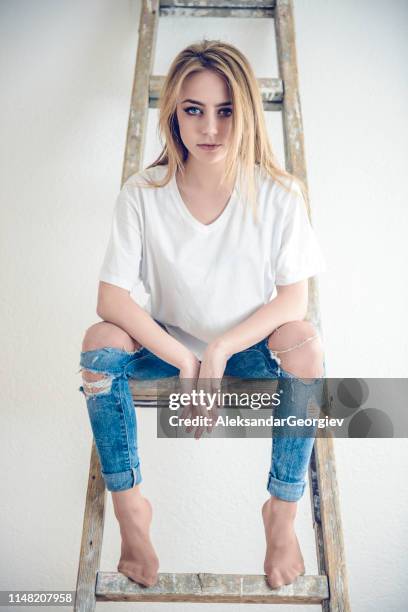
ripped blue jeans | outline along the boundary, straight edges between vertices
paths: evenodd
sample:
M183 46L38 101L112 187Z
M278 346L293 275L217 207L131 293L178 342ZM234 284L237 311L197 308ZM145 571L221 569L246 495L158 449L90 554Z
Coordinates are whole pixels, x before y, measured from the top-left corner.
M142 482L141 465L138 452L136 411L127 379L151 380L179 375L179 369L164 361L143 346L132 353L112 346L80 353L80 369L107 375L101 380L83 382L79 389L85 397L90 421L106 487L110 491L122 491L133 487ZM268 347L268 337L247 349L232 355L226 363L225 375L251 379L278 378L277 391L283 391L277 417L282 418L293 414L302 419L311 415L308 410L311 401L320 408L323 396L323 378L310 379L306 382L280 367L280 358ZM315 428L309 428L310 435L285 435L285 429L281 435L273 436L270 468L268 474L266 488L271 495L289 501L297 501L302 497L306 484L306 476L315 437ZM314 335L305 341L314 340Z

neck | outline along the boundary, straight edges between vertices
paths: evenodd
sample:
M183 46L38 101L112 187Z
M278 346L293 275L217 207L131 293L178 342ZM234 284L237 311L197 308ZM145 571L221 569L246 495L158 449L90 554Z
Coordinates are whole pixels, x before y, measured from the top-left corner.
M190 155L185 163L185 167L184 176L180 178L184 186L202 191L212 192L216 191L221 187L221 182L225 169L225 165L223 161L217 164L202 164ZM230 185L226 184L222 185L223 188L233 188L234 182Z

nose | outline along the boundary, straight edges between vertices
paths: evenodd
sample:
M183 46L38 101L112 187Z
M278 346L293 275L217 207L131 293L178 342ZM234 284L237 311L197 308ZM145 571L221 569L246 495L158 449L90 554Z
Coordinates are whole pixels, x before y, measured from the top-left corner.
M207 113L205 121L203 123L203 134L205 134L214 135L218 133L218 120L217 116L212 114L213 113Z

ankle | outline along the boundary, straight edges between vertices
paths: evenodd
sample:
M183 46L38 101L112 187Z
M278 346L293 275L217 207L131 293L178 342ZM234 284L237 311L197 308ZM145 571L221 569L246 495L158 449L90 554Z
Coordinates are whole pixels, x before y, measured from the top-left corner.
M146 500L141 493L138 485L132 488L122 491L116 492L112 492L112 499L114 510L116 516L121 515L119 516L125 515L129 513L144 507Z
M297 510L297 502L284 500L272 495L265 503L269 511L273 516L285 518L289 520L295 518Z

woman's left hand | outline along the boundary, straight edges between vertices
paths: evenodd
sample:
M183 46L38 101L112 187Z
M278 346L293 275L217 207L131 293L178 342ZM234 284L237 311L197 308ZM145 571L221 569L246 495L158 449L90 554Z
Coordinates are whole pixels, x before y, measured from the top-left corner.
M217 394L221 389L221 384L225 370L227 361L229 356L223 348L216 344L208 344L203 357L200 368L199 375L197 382L197 391L203 390L205 394L209 394L211 398L211 402L207 401L205 403L206 408L212 407L207 410L208 416L212 421L207 427L207 432L211 433L217 418L219 405L217 399ZM199 439L204 431L206 427L197 427L194 438Z

